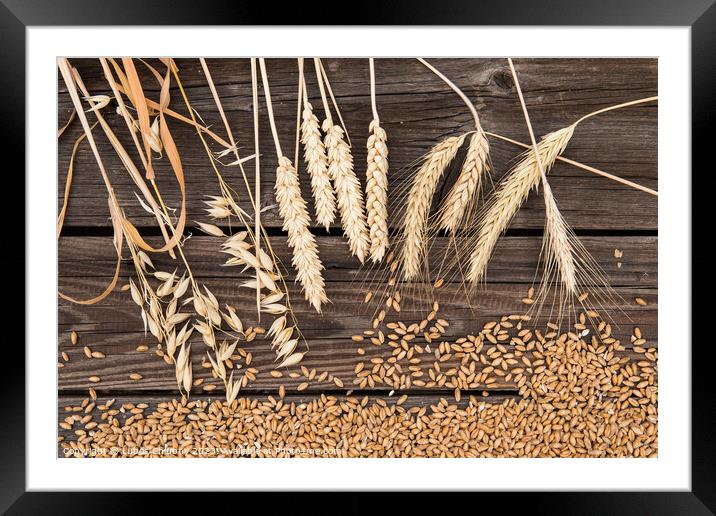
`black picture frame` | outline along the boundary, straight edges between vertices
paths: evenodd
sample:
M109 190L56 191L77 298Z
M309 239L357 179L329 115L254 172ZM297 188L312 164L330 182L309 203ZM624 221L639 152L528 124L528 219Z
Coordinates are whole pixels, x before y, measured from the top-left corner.
M703 166L705 174L712 171L713 122L716 111L716 0L657 1L641 0L525 0L494 2L458 1L447 2L414 1L372 3L369 8L356 8L349 18L354 25L603 25L686 26L691 28L692 130L692 167ZM45 25L143 25L298 24L301 20L312 25L335 23L326 15L335 11L321 8L314 1L308 17L300 3L277 5L268 17L264 2L223 2L123 0L120 5L87 0L0 0L0 64L0 97L3 145L15 149L24 148L25 122L25 31L27 27ZM665 492L515 493L509 495L510 512L529 509L530 513L571 514L716 514L716 442L712 437L712 399L707 381L712 376L708 345L694 347L689 334L687 342L678 343L684 347L692 345L692 490L688 492ZM16 356L14 367L1 374L3 405L0 426L0 510L9 514L113 514L135 509L123 493L27 493L25 486L25 397L24 356ZM24 241L24 229L16 227L16 242ZM344 498L341 506L357 509L359 505ZM479 498L482 508L492 495L486 493ZM19 269L24 263L23 255L12 264ZM18 166L24 166L23 154L14 152L20 159ZM506 500L503 492L495 502ZM168 500L179 501L180 497L171 496ZM168 504L167 497L163 497L161 504Z

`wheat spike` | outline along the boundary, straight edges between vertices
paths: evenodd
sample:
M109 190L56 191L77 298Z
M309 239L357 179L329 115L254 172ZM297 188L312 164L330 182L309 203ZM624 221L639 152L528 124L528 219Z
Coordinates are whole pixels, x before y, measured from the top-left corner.
M468 273L468 280L475 283L483 277L490 257L499 238L507 228L513 217L527 198L531 189L539 184L541 174L534 151L530 149L514 168L500 186L493 202L479 222L478 235L470 256L470 267ZM575 126L571 125L548 134L539 143L540 158L546 173L550 170L558 156L564 151L573 133Z
M378 120L374 119L370 124L369 129L371 133L367 141L367 166L366 201L367 221L369 229L371 258L375 262L381 261L388 247L387 208L387 191L388 181L387 177L388 161L387 134L380 125Z
M353 162L349 147L343 138L344 130L327 119L325 119L322 127L325 133L324 141L328 158L328 173L334 184L343 229L348 241L351 252L363 263L368 252L369 242L364 203L361 187L353 169Z
M472 136L460 174L443 203L440 219L440 227L454 233L463 219L464 221L474 207L474 203L480 188L483 175L489 171L489 145L485 133L480 129Z
M328 173L328 164L325 147L322 140L318 120L313 111L312 105L305 99L302 113L301 140L304 146L304 157L310 177L317 222L328 229L334 220L336 207L335 194Z
M321 305L327 301L322 274L323 265L320 260L314 235L309 231L309 218L306 204L301 195L297 172L288 158L282 155L279 159L279 165L276 172L275 192L280 214L284 220L283 228L288 234L288 243L293 250L292 263L297 272L297 279L302 285L306 299L317 311L321 312Z
M421 259L424 253L424 240L429 212L435 190L444 171L453 158L464 141L466 134L458 137L449 137L434 146L426 157L416 176L408 194L408 202L403 221L403 240L402 258L403 276L405 280L414 279L420 271Z
M547 264L546 269L550 269L551 262L556 264L563 285L567 293L571 295L578 295L575 260L575 253L569 235L568 227L560 213L548 182L544 181L543 185L546 214L545 232L543 244L546 252L545 257Z

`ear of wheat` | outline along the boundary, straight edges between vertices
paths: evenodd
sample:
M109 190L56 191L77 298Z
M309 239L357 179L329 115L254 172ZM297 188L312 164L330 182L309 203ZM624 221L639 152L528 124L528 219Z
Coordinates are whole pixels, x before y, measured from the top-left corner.
M281 156L276 172L275 194L279 207L279 212L284 222L283 228L288 234L288 242L293 250L292 262L297 272L297 279L302 285L306 299L317 311L321 312L321 305L327 301L322 274L323 265L320 260L314 235L309 231L309 218L306 204L301 195L297 172L287 157Z
M450 137L436 144L429 153L417 173L409 191L407 205L403 220L402 270L403 278L409 280L416 278L421 270L421 265L425 250L425 237L427 221L433 197L438 183L446 168L452 160L465 139L466 135L456 137Z
M387 208L387 191L388 181L387 177L388 161L387 135L385 131L380 125L378 120L374 119L370 124L369 129L371 133L367 142L367 170L366 199L367 221L369 229L371 259L375 262L381 261L388 247Z
M488 263L498 239L507 228L516 213L527 198L531 189L539 184L541 173L533 149L524 154L523 158L512 170L507 178L503 181L496 194L493 202L481 218L479 222L477 239L471 251L469 269L467 277L473 283L478 282L484 275ZM558 156L562 154L572 136L575 126L571 125L547 135L538 144L540 159L546 173L550 170Z
M562 283L568 295L578 295L577 286L574 250L569 235L569 228L560 213L548 182L543 181L543 194L545 202L546 217L543 246L545 257L548 264L544 269L550 269L550 261L556 265Z
M322 274L323 265L320 260L314 235L309 230L310 221L306 203L301 194L298 173L288 158L283 155L273 112L270 90L264 59L260 57L259 62L271 130L278 158L278 166L276 170L275 194L279 209L279 213L284 221L283 228L288 234L288 244L293 249L292 262L297 272L297 280L301 283L306 300L320 313L322 303L327 302Z
M460 175L443 202L440 214L440 228L454 233L458 228L462 220L466 219L474 207L475 201L480 188L483 175L489 172L489 145L485 134L480 128L471 138Z
M361 187L353 169L353 161L349 147L343 138L344 132L340 126L333 124L330 119L325 119L322 127L325 133L325 143L328 159L328 173L334 184L343 229L348 241L350 250L362 263L367 255L369 244L364 203Z
M457 180L446 197L439 213L438 226L452 233L456 231L461 221L466 219L474 207L476 195L479 191L483 174L489 171L489 144L482 128L477 110L471 101L459 87L435 67L424 59L418 58L420 62L430 70L454 91L463 101L473 116L475 127L475 132L472 136L460 174Z
M312 105L304 98L304 106L302 114L301 135L301 140L304 146L304 157L311 180L311 186L313 194L317 222L328 229L334 220L336 205L335 194L328 173L328 165L325 147L322 140L318 120L313 111Z
M543 195L545 204L546 216L543 245L547 264L546 271L550 271L552 262L556 265L563 286L569 296L577 294L574 252L569 236L569 229L558 208L546 175L546 170L543 164L530 119L529 113L512 59L508 58L509 64L534 150L534 156L543 186Z

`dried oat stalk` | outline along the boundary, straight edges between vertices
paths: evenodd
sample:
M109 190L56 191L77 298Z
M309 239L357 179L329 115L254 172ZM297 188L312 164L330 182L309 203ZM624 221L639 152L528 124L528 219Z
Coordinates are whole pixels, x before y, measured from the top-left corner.
M137 249L136 244L128 239L128 243L137 278L137 284L130 278L129 289L132 300L139 307L145 330L150 332L165 349L158 351L167 363L174 366L178 388L183 395L188 396L191 391L193 379L192 366L189 359L191 347L189 339L193 331L190 318L196 314L189 312L181 312L181 308L190 300L184 298L192 281L186 272L179 277L176 270L171 273L154 269L152 261L144 251ZM149 279L151 277L160 283L154 288Z

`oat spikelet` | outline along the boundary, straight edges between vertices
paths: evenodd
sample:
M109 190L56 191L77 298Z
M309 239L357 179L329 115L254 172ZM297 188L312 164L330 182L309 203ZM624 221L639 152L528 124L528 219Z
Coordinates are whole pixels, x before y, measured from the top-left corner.
M436 187L446 168L453 158L464 141L466 134L458 137L450 137L436 144L431 150L416 174L414 181L408 194L408 201L403 220L403 239L402 258L403 276L405 280L412 280L419 274L424 253L426 226L431 204Z
M328 173L334 184L343 229L348 241L350 250L362 263L368 253L369 243L364 203L361 187L353 169L353 162L349 147L343 138L344 130L327 119L323 123L322 127L325 133L325 143L328 159Z
M297 272L297 279L302 285L306 300L320 313L322 303L327 302L322 274L323 267L318 254L318 249L313 235L309 230L309 218L306 204L301 195L297 172L287 157L283 156L279 158L276 174L275 192L280 214L284 220L283 228L288 234L288 243L293 250L292 263Z
M440 227L450 232L456 232L462 220L466 218L472 210L481 185L483 175L489 172L489 145L485 133L480 129L471 137L469 145L460 175L443 202L440 220Z
M562 283L568 295L578 295L575 260L575 251L569 236L569 228L560 213L548 182L543 181L543 185L546 214L545 232L543 244L545 253L546 267L547 272L552 269L552 263L556 265Z
M480 220L477 238L470 255L470 267L468 273L468 280L474 283L478 282L483 276L495 246L499 238L507 228L516 213L527 198L531 189L537 186L541 178L541 173L533 150L529 150L514 168L500 186L491 205ZM573 133L575 124L546 135L541 141L538 146L545 173L549 171L557 158L565 149Z
M373 119L368 129L372 132L367 141L367 159L366 208L370 239L370 249L371 259L375 262L381 261L388 247L387 208L387 191L388 181L387 177L388 165L388 159L387 136L385 130L381 128L378 120Z
M304 106L302 114L301 135L301 140L304 146L304 157L310 177L317 223L328 229L335 219L336 202L334 191L328 173L328 165L325 147L322 140L318 120L313 111L313 107L308 101L304 101Z

